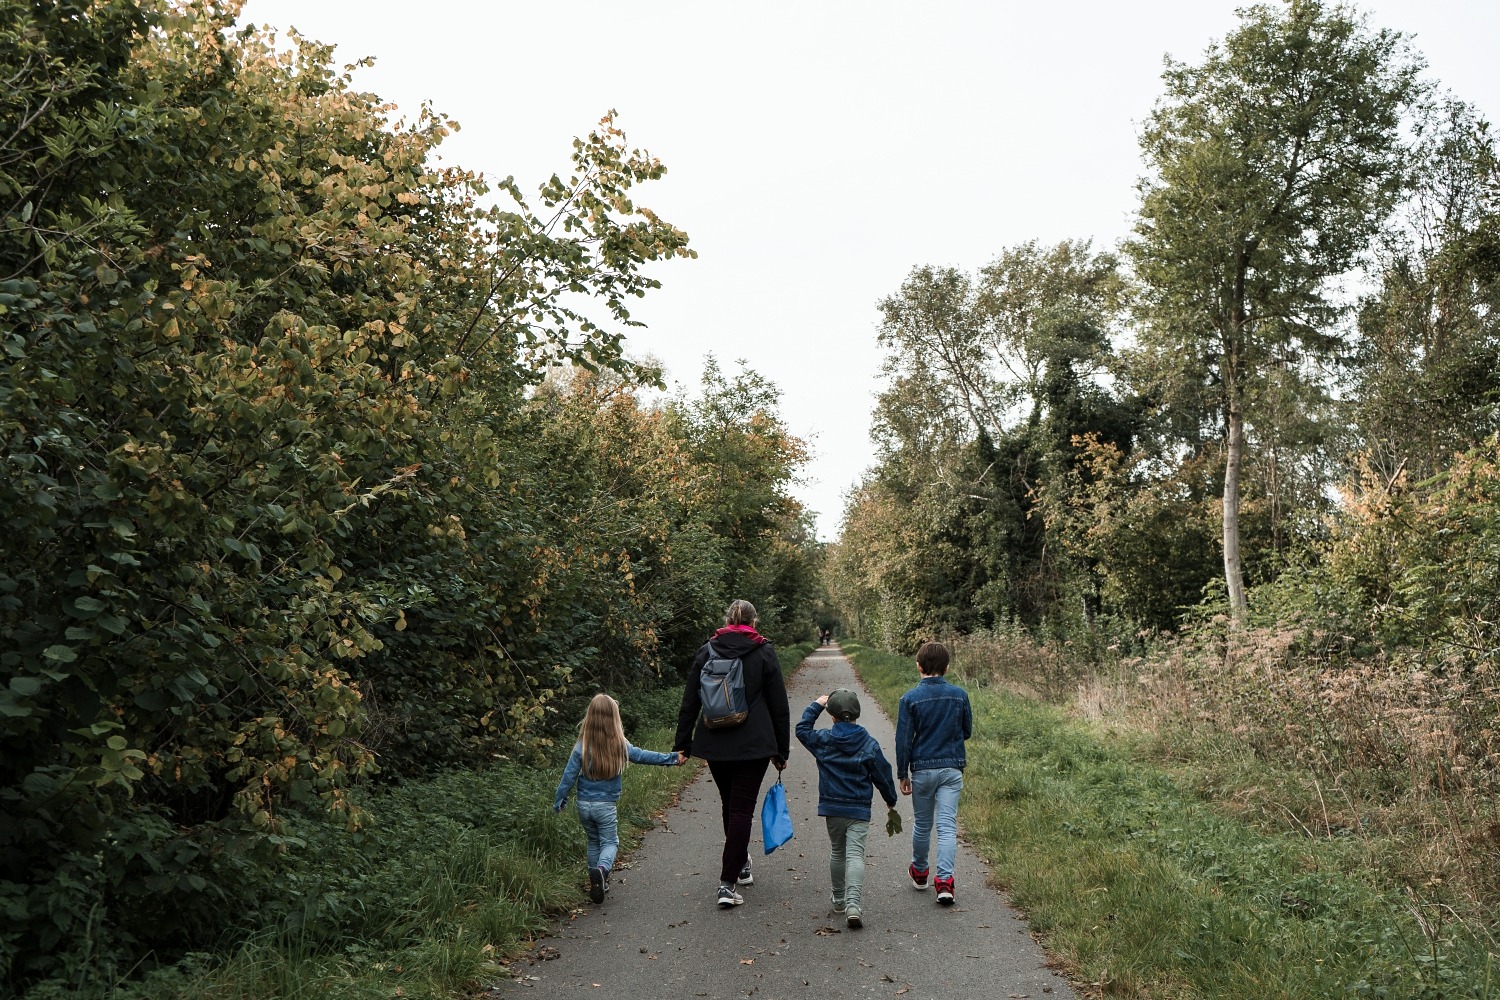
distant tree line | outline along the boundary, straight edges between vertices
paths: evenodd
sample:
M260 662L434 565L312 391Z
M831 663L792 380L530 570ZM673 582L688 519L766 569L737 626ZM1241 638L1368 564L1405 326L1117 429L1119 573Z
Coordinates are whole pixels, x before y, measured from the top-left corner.
M1009 247L979 271L919 266L881 306L887 385L875 413L876 463L852 495L827 574L834 601L854 632L901 651L934 634L1017 628L1045 641L1126 643L1219 608L1233 623L1307 612L1333 619L1349 641L1428 649L1431 660L1475 666L1498 647L1496 437L1500 424L1500 175L1491 127L1474 108L1436 90L1403 35L1376 29L1349 8L1301 1L1242 10L1238 27L1194 64L1167 62L1163 95L1139 134L1145 167L1133 235L1114 251L1077 241Z

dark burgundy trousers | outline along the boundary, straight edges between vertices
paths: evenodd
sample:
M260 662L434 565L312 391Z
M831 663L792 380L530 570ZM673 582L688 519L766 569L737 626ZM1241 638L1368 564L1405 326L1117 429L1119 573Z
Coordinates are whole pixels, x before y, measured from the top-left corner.
M720 795L725 841L722 857L720 879L721 884L733 885L738 875L749 859L748 851L759 791L770 762L768 758L739 761L708 761L708 767Z

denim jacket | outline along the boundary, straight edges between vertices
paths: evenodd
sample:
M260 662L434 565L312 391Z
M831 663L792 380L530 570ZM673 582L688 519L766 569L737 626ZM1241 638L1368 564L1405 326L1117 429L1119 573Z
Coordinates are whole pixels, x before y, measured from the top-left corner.
M944 676L927 676L900 698L896 735L897 777L906 780L910 771L944 768L964 768L966 764L965 742L972 734L972 712L968 697L964 690L947 682Z
M622 773L606 779L591 779L583 772L581 743L575 743L555 794L554 812L562 809L576 783L578 801L593 801L616 802L622 791ZM669 766L676 765L678 761L676 753L660 753L638 748L626 742L628 759L633 763Z
M818 815L870 820L873 791L878 788L887 805L893 808L897 801L897 794L889 763L876 740L862 727L852 722L836 721L829 730L814 730L814 723L825 708L814 700L806 709L795 729L796 737L817 759L819 775L819 796Z

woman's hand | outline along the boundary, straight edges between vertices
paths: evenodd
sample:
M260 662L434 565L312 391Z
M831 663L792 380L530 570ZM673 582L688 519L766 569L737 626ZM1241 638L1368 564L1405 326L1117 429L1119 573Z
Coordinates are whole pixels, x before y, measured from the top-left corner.
M787 765L786 759L778 756L772 758L772 763L779 772L784 770Z

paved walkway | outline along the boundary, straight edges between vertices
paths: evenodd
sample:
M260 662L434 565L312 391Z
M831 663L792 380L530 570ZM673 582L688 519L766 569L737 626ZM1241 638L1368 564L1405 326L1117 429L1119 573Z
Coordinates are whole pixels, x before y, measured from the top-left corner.
M721 911L714 902L722 834L717 793L706 770L615 873L613 890L602 906L589 905L580 888L581 912L542 944L537 954L556 957L513 964L521 978L489 995L502 997L721 998L757 996L770 1000L793 997L901 997L905 1000L972 1000L1020 997L1073 998L1066 981L1045 967L1046 958L998 892L986 886L987 868L963 843L956 864L957 906L938 907L932 890L914 892L906 875L910 846L910 798L900 798L905 832L889 839L884 832L884 805L876 793L868 842L862 930L849 930L828 903L827 832L817 813L816 763L793 736L791 758L784 777L797 836L770 856L763 855L757 824L750 848L756 882L741 889L746 904ZM855 676L846 658L833 647L822 647L807 660L788 685L793 726L809 702L836 687L858 690L863 708L861 720L894 762L894 727Z

